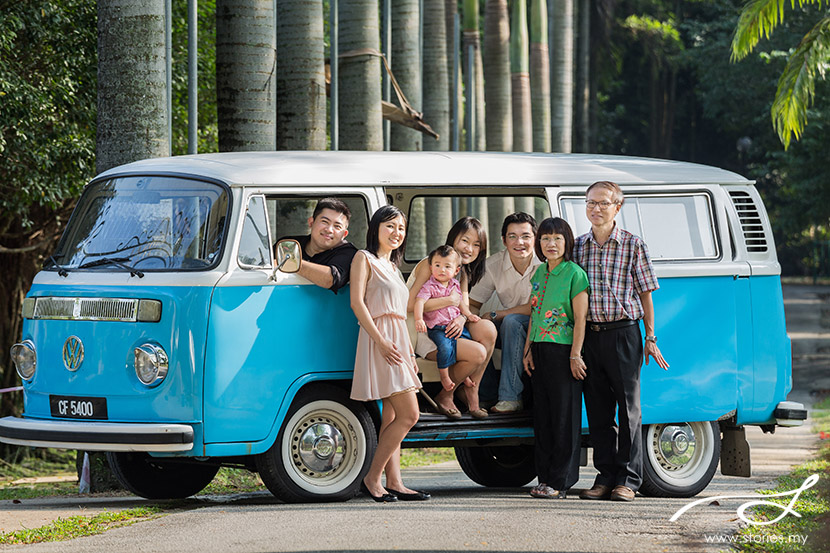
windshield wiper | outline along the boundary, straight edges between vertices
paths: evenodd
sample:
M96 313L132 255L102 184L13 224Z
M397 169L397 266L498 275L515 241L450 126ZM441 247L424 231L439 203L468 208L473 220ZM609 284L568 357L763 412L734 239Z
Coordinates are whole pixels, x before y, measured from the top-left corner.
M50 255L46 262L51 261L54 266L58 269L59 276L63 277L67 277L69 270L58 263L54 256L55 255ZM44 268L46 268L46 264L44 264Z
M141 271L123 263L124 261L128 261L131 259L127 257L110 258L105 257L82 264L77 268L82 269L112 264L129 271L131 276L137 276L140 278L144 278L144 273Z

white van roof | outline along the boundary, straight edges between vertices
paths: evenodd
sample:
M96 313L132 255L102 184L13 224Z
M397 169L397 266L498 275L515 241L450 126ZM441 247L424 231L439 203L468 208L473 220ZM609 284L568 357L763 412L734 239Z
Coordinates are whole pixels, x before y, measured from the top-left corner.
M231 186L288 185L296 186L339 185L421 186L425 184L452 185L456 184L541 186L582 185L600 180L610 180L620 184L753 184L750 180L732 172L709 166L679 161L608 155L475 152L376 152L354 151L272 151L201 154L143 160L113 168L99 175L96 180L118 176L158 174L205 177L223 182Z

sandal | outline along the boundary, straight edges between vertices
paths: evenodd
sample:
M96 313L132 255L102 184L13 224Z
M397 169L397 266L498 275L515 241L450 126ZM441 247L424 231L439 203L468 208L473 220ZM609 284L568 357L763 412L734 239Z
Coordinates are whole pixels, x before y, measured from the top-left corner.
M463 418L459 410L453 407L454 408L447 409L439 404L436 405L438 413L445 416L450 419L458 419Z
M542 483L531 489L530 494L533 498L553 499L566 499L566 492L563 490L559 491L552 488L546 484Z
M478 408L480 409L470 410L468 411L471 416L475 419L483 419L488 418L489 414L487 410L483 408Z

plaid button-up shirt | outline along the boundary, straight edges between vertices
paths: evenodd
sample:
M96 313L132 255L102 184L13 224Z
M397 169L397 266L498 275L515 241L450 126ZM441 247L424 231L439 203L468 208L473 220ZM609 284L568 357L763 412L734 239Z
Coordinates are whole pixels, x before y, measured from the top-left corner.
M578 237L575 242L574 251L574 259L588 274L590 287L588 320L595 322L610 322L626 319L640 320L645 314L638 294L658 289L659 285L645 243L641 238L621 229L616 224L605 245L600 246L595 239L592 231Z

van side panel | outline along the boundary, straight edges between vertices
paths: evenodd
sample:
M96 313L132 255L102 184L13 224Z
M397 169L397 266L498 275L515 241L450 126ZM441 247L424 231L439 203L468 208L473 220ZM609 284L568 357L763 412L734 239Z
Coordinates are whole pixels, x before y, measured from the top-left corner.
M779 276L754 276L750 279L753 331L753 350L745 353L754 357L754 382L752 386L754 393L751 402L745 401L738 413L738 424L753 424L774 423L773 411L778 403L785 400L792 387L791 369L792 365L791 344L786 332L783 297Z
M745 411L747 406L753 405L755 400L754 389L754 379L755 365L754 352L756 347L755 340L751 286L750 276L735 278L736 291L735 296L737 323L737 359L738 383L737 422Z
M336 294L313 285L275 285L271 286L239 286L217 287L214 292L209 325L205 371L204 413L205 441L209 443L252 442L264 440L278 422L277 415L283 402L290 403L291 399L287 392L294 382L305 375L353 371L358 325L351 309L348 288L342 289Z
M714 421L736 408L737 384L737 347L734 279L730 276L712 276L708 277L676 277L659 279L661 288L653 293L656 330L660 348L670 365L669 369L664 371L652 360L641 368L641 398L643 423L707 421Z

